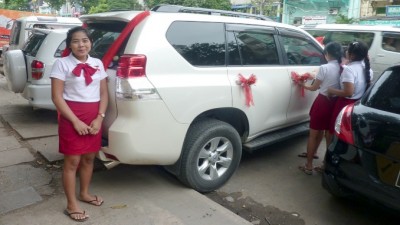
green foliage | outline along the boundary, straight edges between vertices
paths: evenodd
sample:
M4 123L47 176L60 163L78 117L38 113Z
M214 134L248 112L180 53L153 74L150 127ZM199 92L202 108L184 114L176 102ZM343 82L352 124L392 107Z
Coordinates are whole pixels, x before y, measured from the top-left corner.
M334 23L339 24L351 24L356 22L357 21L353 18L349 18L346 16L342 14L338 14L337 19L336 17L336 22Z
M229 0L144 0L144 3L146 7L150 9L159 4L165 4L180 5L192 7L198 7L216 9L226 10L230 10L231 8L231 4Z
M28 11L32 11L30 7L30 0L7 0L5 1L4 2L4 8L7 9L15 10Z
M58 10L56 11L60 10L61 7L64 3L65 5L65 0L46 0L46 1L53 10Z

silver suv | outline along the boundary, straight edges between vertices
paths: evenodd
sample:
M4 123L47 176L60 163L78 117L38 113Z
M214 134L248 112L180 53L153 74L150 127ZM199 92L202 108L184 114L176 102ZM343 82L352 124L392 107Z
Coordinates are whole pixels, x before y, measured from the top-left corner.
M216 15L212 13L195 14L191 13L173 13L150 11L127 11L85 15L80 18L92 32L94 43L91 55L102 59L109 75L109 105L104 123L104 146L98 156L110 167L122 163L163 165L186 185L201 192L212 191L224 184L232 175L239 164L243 150L252 151L308 130L309 109L317 93L302 92L292 79L292 74L315 73L321 64L325 63L322 46L307 32L292 26L274 22L255 19Z

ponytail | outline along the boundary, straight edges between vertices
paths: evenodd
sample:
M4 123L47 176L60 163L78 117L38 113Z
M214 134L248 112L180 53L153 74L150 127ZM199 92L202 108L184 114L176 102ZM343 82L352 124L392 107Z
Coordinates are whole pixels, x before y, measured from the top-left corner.
M367 84L366 89L368 89L371 83L370 68L371 70L369 56L368 56L364 58L365 67L364 76L365 74L365 79Z

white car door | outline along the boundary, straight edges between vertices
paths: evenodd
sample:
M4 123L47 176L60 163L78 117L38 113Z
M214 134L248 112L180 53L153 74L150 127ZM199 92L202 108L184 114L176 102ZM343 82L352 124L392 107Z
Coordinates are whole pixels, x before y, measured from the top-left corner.
M372 68L374 72L374 81L376 81L383 71L389 67L400 64L400 33L392 32L383 32L382 35L376 35L376 39L371 47L369 52L372 65Z
M275 27L254 26L244 25L227 25L228 55L228 74L232 89L233 107L237 108L246 113L250 125L249 138L253 136L280 126L286 123L286 113L290 98L291 81L288 76L286 66L280 64L283 60L278 52ZM250 103L251 97L253 101ZM249 87L248 91L245 90Z
M309 111L314 100L318 94L318 91L308 91L301 88L296 82L299 77L310 77L307 81L309 85L317 73L320 65L326 63L322 48L314 40L303 34L296 31L292 31L287 29L280 29L280 39L283 47L284 55L287 59L288 66L287 67L287 75L290 80L289 88L290 92L290 100L287 109L287 123L296 123L300 121L304 121L309 119Z

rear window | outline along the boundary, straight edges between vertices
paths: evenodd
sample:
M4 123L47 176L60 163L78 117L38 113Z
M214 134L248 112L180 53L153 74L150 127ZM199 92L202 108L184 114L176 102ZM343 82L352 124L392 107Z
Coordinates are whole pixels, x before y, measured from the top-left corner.
M20 32L21 28L21 24L23 24L19 21L16 21L15 23L14 21L11 32L10 44L13 44L18 45L19 41Z
M400 92L398 89L400 86L400 67L395 67L395 68L384 72L373 87L370 92L368 96L363 99L363 104L370 107L381 110L393 113L400 114Z
M37 33L39 34L34 34L30 36L22 49L25 54L31 56L35 57L39 49L47 35Z
M121 33L124 28L125 28L126 24L125 22L115 22L111 21L106 23L89 23L88 25L93 41L93 45L90 54L93 58L94 57L101 59L105 54ZM125 45L124 44L120 50L121 51L123 50ZM122 54L120 51L118 55Z

